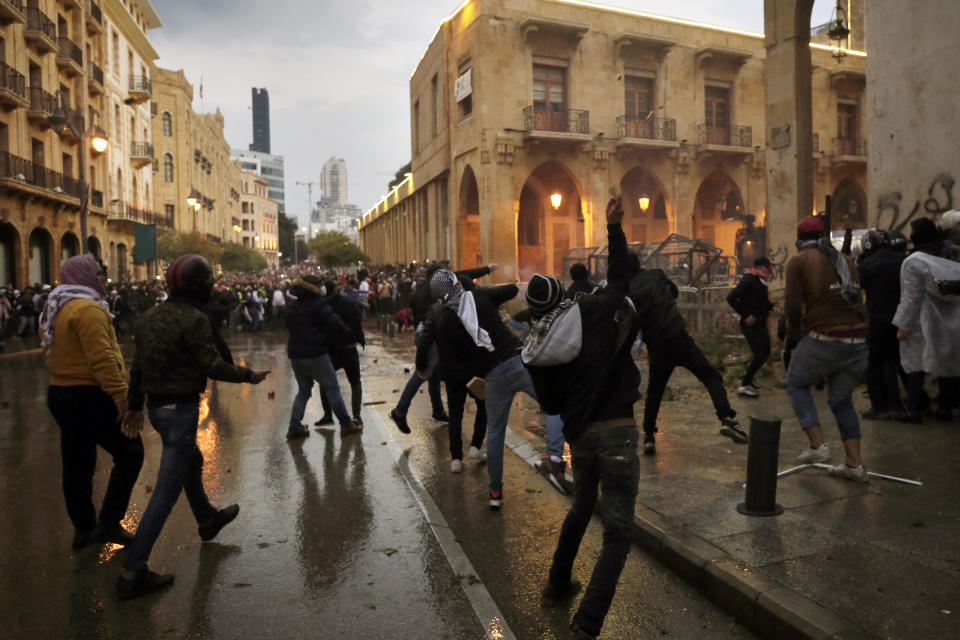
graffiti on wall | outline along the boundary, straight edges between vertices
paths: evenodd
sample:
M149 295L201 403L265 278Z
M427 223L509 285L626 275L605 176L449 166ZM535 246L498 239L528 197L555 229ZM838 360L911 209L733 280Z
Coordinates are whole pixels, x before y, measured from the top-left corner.
M789 256L789 247L785 244L781 244L775 249L768 250L768 258L770 259L773 271L771 280L783 279L786 263Z
M918 199L910 211L904 215L901 207L903 198L901 192L892 192L882 195L878 200L878 207L877 223L878 228L902 231L921 211L925 214L934 216L939 215L953 208L953 188L956 180L945 172L934 177L927 191L927 198L922 204Z

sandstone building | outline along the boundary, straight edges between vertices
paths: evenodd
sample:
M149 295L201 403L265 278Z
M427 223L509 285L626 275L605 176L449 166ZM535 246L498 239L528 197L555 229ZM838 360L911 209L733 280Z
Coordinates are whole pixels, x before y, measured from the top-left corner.
M240 241L244 246L258 250L266 258L269 268L279 268L278 203L269 197L269 182L265 178L244 170L241 175L240 212L241 222ZM239 168L239 162L234 164Z
M365 215L360 224L361 246L375 263L449 257L459 268L497 261L499 278L526 280L533 271L562 275L562 260L571 248L605 245L604 208L613 184L626 196L625 231L630 242L657 242L673 232L706 240L723 249L730 273L758 253L780 251L767 243L765 148L776 143L765 123L764 34L598 5L560 0L468 0L440 25L410 80L412 174ZM827 194L833 196L835 226L862 226L866 223L865 54L855 51L837 60L824 44L810 44L813 63L814 201L821 210Z

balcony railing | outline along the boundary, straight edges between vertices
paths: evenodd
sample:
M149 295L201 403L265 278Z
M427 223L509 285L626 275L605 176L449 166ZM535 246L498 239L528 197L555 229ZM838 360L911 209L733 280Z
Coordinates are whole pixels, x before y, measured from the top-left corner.
M57 45L57 27L39 8L33 7L27 7L27 21L24 31L24 38L29 42L33 43L38 49L42 53L55 49Z
M115 220L128 221L143 224L152 224L164 227L173 227L173 217L156 213L150 210L140 208L135 205L127 203L123 201L118 200L112 202L109 210L108 219Z
M103 91L104 75L103 70L92 61L88 63L88 76L90 89L92 92L99 93Z
M131 156L141 158L148 158L152 161L154 157L154 149L152 144L144 142L131 142Z
M90 19L94 20L97 24L102 24L102 12L100 7L97 3L92 0L89 0L87 5L86 16Z
M697 128L699 144L704 145L730 146L748 148L752 147L752 130L751 126L733 125L726 127L709 126L705 124L699 124Z
M58 106L58 102L57 98L44 90L40 87L29 87L29 105L27 114L28 118L37 122L43 126L47 126L46 123L47 118L55 112Z
M0 0L0 25L5 25L14 22L22 24L26 21L24 9L24 4L22 0Z
M10 107L25 106L29 105L26 95L26 84L24 75L20 73L5 63L0 62L0 103Z
M104 205L103 192L98 190L91 190L90 203L91 206L97 207L102 209Z
M617 118L619 138L629 138L676 142L676 120L671 118L640 118L624 115Z
M57 55L57 61L59 66L72 67L75 75L83 69L83 55L81 49L72 41L68 38L61 36L58 40L59 49Z
M20 157L13 155L8 152L0 152L0 180L16 181L42 189L46 189L58 194L70 196L79 199L82 193L81 185L79 181Z
M589 121L589 111L570 109L564 109L557 111L542 109L538 106L532 105L523 109L524 123L524 129L528 132L545 132L564 133L582 135L589 135L590 130Z
M130 96L135 103L139 104L149 99L152 95L152 83L148 76L130 76L129 81L129 88Z
M844 156L867 157L867 144L865 139L839 138L834 138L834 152L836 156Z

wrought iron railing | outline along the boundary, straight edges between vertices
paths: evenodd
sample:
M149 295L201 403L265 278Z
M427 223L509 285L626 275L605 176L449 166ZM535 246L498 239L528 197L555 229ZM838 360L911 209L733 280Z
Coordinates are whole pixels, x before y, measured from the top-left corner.
M542 108L538 105L531 105L523 109L524 123L524 129L529 132L554 132L589 135L590 130L589 121L589 111L570 109L564 109L556 111L552 111Z
M15 10L21 14L23 14L25 9L24 2L21 0L0 0L0 4L5 5Z
M731 125L727 127L708 126L707 124L699 124L697 128L699 144L717 145L739 147L752 147L752 128L749 126L737 125Z
M82 189L79 181L20 157L13 155L8 152L0 152L0 179L10 179L19 180L27 184L77 198L81 197Z
M618 134L620 138L631 138L670 141L676 142L676 119L660 117L642 118L624 115L617 118L618 128Z
M131 142L131 156L139 158L147 158L154 159L154 149L152 144L144 142Z
M834 138L834 154L840 156L858 156L867 157L867 143L866 139L842 138Z
M98 190L91 190L90 205L100 208L103 208L104 204L103 196L103 192Z
M26 85L25 76L14 69L4 62L0 62L0 88L10 91L23 98L26 98Z
M53 114L56 110L58 106L58 101L56 97L40 87L34 87L29 87L30 110L44 113Z
M104 82L104 74L102 69L92 61L88 63L88 72L91 78L102 86Z
M68 38L60 36L58 39L59 50L57 54L58 58L71 60L82 68L83 62L83 57L81 49L71 40Z
M27 7L27 18L26 31L34 31L43 33L51 40L57 42L57 31L56 24L52 21L37 7Z
M152 84L148 76L130 76L129 81L129 91L142 92L152 95Z
M173 227L173 221L171 216L156 213L148 209L143 209L121 200L112 201L109 211L109 219L129 221L144 224L153 224L160 226Z
M89 0L87 7L86 15L92 18L98 23L102 24L102 12L100 7L97 3L92 0Z

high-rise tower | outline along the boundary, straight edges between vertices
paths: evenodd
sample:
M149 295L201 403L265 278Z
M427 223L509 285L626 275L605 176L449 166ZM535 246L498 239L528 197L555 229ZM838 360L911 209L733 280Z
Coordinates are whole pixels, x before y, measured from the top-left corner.
M345 161L341 158L332 157L323 165L321 177L321 184L323 192L323 197L332 201L340 205L344 205L348 203L347 187L347 170Z
M256 151L266 153L270 153L270 130L269 107L269 97L266 88L252 88L252 110L253 132L253 141L249 146L249 151Z

